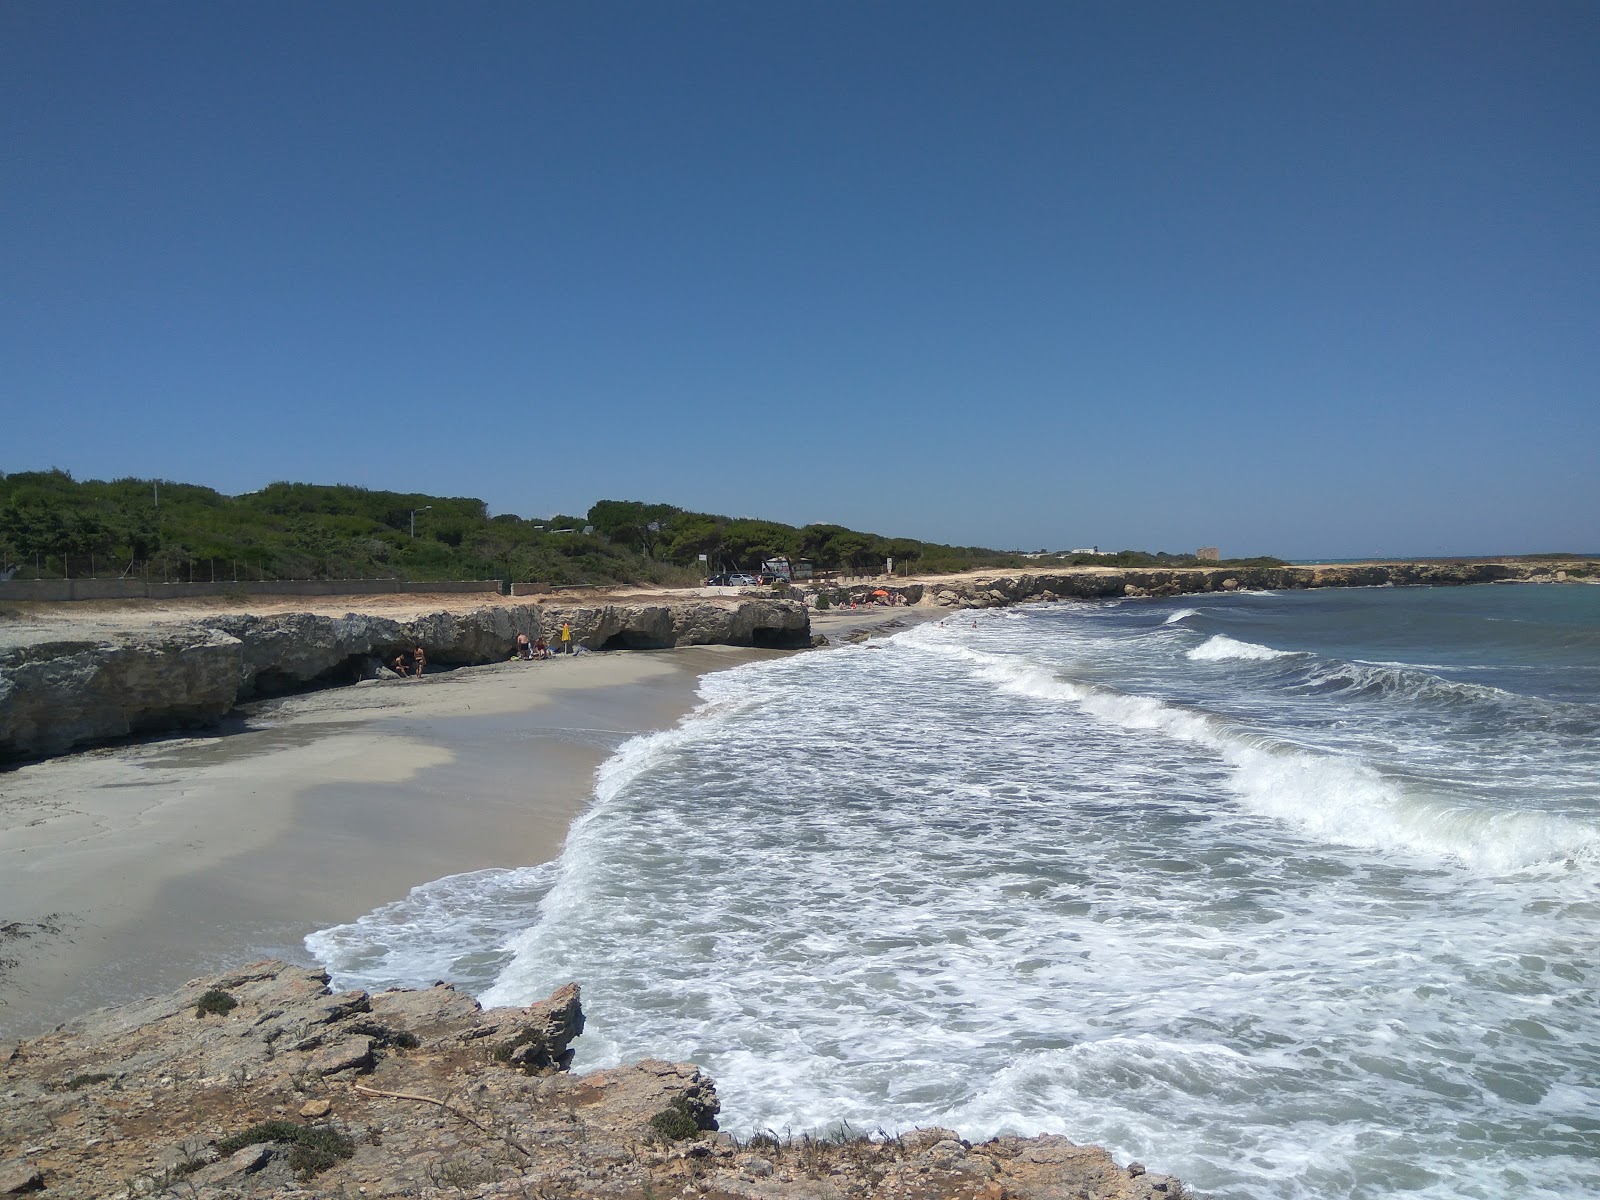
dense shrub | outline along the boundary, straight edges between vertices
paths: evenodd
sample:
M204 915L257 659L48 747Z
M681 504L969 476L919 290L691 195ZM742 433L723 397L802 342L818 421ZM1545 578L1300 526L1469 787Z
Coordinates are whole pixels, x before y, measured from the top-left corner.
M225 1015L238 1005L238 1001L230 993L216 989L209 989L201 995L196 1007L196 1017L201 1018L210 1015Z
M680 1140L694 1136L700 1132L700 1126L693 1116L686 1100L680 1096L674 1098L667 1107L654 1115L650 1120L651 1129L665 1140Z
M352 1157L355 1148L353 1140L330 1126L306 1126L283 1120L274 1120L258 1124L216 1143L218 1151L225 1156L251 1145L266 1142L286 1144L290 1147L289 1164L298 1175L309 1176L333 1166L338 1159Z

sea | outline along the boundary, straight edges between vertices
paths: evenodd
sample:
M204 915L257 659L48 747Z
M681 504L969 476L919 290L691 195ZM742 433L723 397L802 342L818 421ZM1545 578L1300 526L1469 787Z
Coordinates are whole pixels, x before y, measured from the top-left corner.
M1328 590L1049 604L954 614L878 640L737 667L702 678L700 706L675 728L617 744L558 862L444 878L306 943L344 986L382 987L459 980L489 1005L530 1002L570 979L582 981L587 1022L578 1068L651 1057L697 1062L716 1079L725 1130L796 1135L951 1127L968 1139L1054 1131L1177 1176L1205 1195L1241 1198L1600 1196L1600 587L1573 584Z

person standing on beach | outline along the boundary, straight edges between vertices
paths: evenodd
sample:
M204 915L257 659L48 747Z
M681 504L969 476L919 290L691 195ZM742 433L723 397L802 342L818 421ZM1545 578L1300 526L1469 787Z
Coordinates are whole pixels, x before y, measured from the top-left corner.
M564 654L570 654L572 651L572 641L570 624L564 621L561 627L560 634L561 649Z
M424 672L426 665L426 657L424 649L420 644L415 648L414 655L414 678L420 679Z

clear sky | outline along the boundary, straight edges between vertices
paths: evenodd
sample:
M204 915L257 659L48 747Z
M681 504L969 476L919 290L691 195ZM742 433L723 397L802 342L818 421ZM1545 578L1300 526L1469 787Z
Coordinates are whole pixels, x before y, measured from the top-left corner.
M544 516L612 497L1001 548L1128 547L1297 557L1600 549L1600 4L1581 2L859 3L698 2L146 4L12 0L0 6L0 471L60 466L80 477L161 476L239 493L282 479L483 497L494 511Z

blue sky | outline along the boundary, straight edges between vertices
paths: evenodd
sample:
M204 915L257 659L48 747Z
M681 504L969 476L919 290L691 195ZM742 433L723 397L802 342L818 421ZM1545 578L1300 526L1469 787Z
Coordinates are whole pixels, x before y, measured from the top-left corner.
M539 516L617 497L998 547L1131 547L1304 557L1600 548L1600 7L1590 3L972 3L58 4L24 0L0 10L0 470L64 467L79 477L161 476L243 493L280 478L484 497L494 511Z

